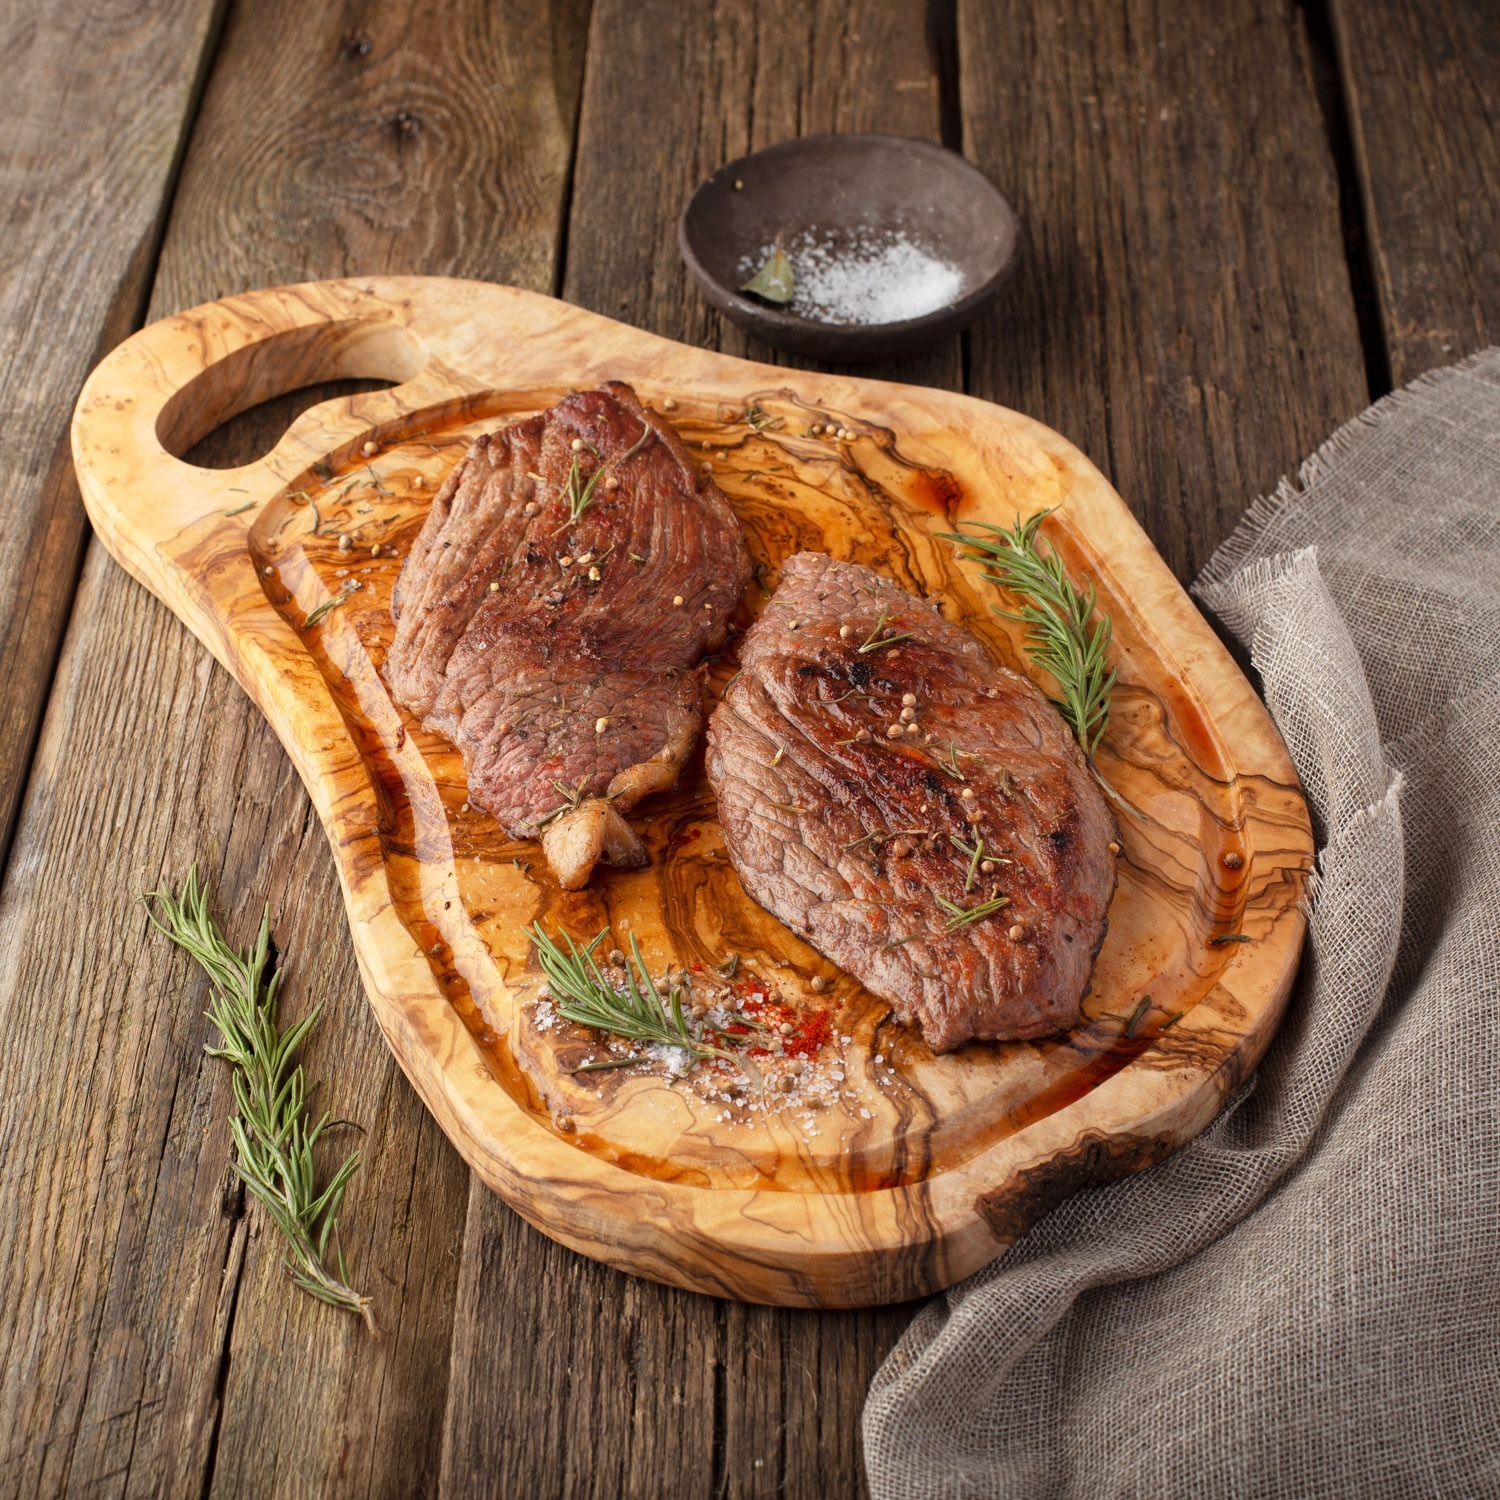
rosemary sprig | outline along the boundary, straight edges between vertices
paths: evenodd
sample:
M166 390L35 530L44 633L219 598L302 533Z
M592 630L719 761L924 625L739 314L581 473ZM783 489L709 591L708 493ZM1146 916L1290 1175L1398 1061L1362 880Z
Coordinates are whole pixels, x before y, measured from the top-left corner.
M969 857L969 864L965 875L964 892L968 893L971 889L983 857L984 840L976 836L975 844L971 847L965 844L955 835L949 834L950 842L963 854Z
M752 404L746 408L744 416L745 423L757 432L781 430L785 425L785 418L781 416L772 416L758 405Z
M578 455L574 454L563 493L569 507L569 514L558 530L577 522L594 502L596 488L604 472L605 465L599 465L588 479L584 480Z
M880 632L886 628L887 614L882 610L876 625L868 638L857 649L859 654L867 654L913 636L916 632L888 633L882 637Z
M231 947L208 910L206 892L194 864L179 895L159 890L144 897L148 919L199 964L209 977L213 992L207 1014L222 1042L204 1049L232 1066L236 1113L230 1124L235 1151L234 1170L247 1189L265 1208L286 1244L288 1272L296 1285L319 1300L362 1318L372 1336L379 1337L370 1298L351 1287L336 1224L344 1195L359 1164L359 1152L351 1152L320 1192L316 1185L314 1152L331 1119L327 1111L309 1125L311 1089L294 1054L319 1020L321 1006L284 1031L277 1020L277 994L282 973L271 965L268 907L253 946L243 951ZM336 1272L329 1262L330 1242L336 1257Z
M553 786L564 799L561 804L544 815L537 823L538 828L544 827L567 812L577 809L583 799L585 782L575 786L570 785L560 779L554 778Z
M840 846L841 852L848 852L872 841L881 841L903 837L920 837L926 835L926 830L922 828L912 828L910 829L886 829L873 831Z
M309 628L317 624L329 613L342 605L364 586L359 580L346 580L339 593L326 600L309 612L304 621L304 628Z
M1043 554L1037 544L1037 533L1050 508L1008 528L981 522L970 523L993 533L992 539L944 533L941 537L968 549L966 557L987 566L986 578L1025 600L1018 612L996 611L1028 626L1026 645L1031 659L1057 679L1061 696L1053 700L1091 762L1108 725L1110 695L1118 674L1106 661L1113 631L1108 617L1098 610L1094 584L1081 591L1072 584L1055 549Z
M610 462L614 464L622 465L646 447L656 435L656 429L648 422L643 425L643 431L634 444L616 459Z
M637 939L631 934L631 959L625 963L625 987L617 989L605 979L593 953L609 931L607 927L582 949L568 933L561 931L562 946L537 923L524 929L536 952L559 1015L580 1025L642 1043L666 1045L680 1049L699 1059L717 1058L739 1061L732 1051L709 1043L693 1033L682 1008L682 990L672 986L664 998L642 959Z
M1010 904L1010 897L997 895L970 908L966 908L939 895L934 894L935 903L949 916L944 928L945 933L950 933L990 916Z
M963 782L967 780L958 765L960 757L971 759L978 758L977 753L960 751L955 742L950 742L950 758L947 762L936 760L937 767L954 779Z

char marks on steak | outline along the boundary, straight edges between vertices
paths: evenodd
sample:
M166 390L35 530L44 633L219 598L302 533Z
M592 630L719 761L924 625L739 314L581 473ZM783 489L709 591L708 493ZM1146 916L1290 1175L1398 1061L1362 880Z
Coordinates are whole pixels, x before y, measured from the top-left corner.
M785 563L777 592L745 638L741 669L710 719L707 764L730 858L749 894L919 1028L935 1052L972 1040L1025 1039L1052 1034L1077 1024L1115 883L1114 820L1064 721L1028 679L995 665L978 641L931 606L866 568L803 552ZM1008 902L990 915L962 922L937 899L969 911L1001 895Z
M493 815L514 837L543 837L544 851L565 888L581 888L597 859L632 867L645 863L644 847L622 816L644 796L673 785L702 728L700 659L719 648L749 578L750 563L741 527L715 484L696 472L675 431L642 404L629 386L614 382L566 398L547 412L477 438L434 497L430 514L400 574L391 609L398 626L384 671L397 701L451 741L464 756L470 803Z

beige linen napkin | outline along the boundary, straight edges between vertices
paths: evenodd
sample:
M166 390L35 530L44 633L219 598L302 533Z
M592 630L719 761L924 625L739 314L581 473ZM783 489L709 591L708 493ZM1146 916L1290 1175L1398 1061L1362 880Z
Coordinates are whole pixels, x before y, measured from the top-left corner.
M876 1497L1395 1497L1500 1495L1500 350L1493 349L1390 396L1336 434L1291 483L1256 504L1195 585L1195 594L1246 651L1308 791L1321 846L1306 960L1287 1018L1259 1072L1201 1137L1158 1168L1068 1201L993 1265L924 1308L875 1378L863 1420L867 1470Z

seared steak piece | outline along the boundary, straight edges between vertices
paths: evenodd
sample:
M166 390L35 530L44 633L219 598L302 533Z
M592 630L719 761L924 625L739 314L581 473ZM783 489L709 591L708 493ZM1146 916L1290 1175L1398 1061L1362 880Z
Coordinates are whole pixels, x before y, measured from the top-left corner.
M977 641L931 606L865 568L802 552L786 562L776 594L744 640L742 667L709 722L707 767L731 859L750 895L891 1005L900 1021L917 1024L935 1052L972 1040L1040 1038L1077 1024L1115 883L1114 821L1067 727L1046 698L1024 677L995 665Z
M728 621L748 582L750 563L741 527L714 483L696 472L674 429L644 407L628 385L612 383L568 397L549 411L477 439L440 489L398 581L391 610L398 626L384 671L397 701L454 743L464 756L470 803L493 815L514 837L543 837L544 850L565 889L581 888L597 859L632 867L646 863L644 846L622 817L640 798L674 784L702 726L698 661L723 643Z

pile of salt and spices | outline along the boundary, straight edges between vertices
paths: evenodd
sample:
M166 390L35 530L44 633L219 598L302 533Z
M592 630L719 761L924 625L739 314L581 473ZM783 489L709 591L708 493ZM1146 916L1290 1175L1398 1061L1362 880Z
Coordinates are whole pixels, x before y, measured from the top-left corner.
M856 1093L843 1056L854 1037L839 1030L832 1006L787 1003L774 981L743 969L736 954L715 968L667 969L657 976L648 973L637 947L601 952L604 933L586 948L560 933L561 945L537 928L530 932L546 978L527 1010L536 1032L556 1035L580 1026L595 1032L590 1057L572 1070L575 1078L624 1068L689 1088L717 1110L713 1117L722 1124L735 1117L790 1112L809 1132L816 1127L816 1112L845 1103L867 1121L872 1114ZM873 1075L878 1086L896 1083L894 1062L877 1053ZM807 986L822 997L830 982L815 974ZM565 1135L575 1127L565 1112L553 1121Z
M834 326L873 326L914 320L957 302L967 289L963 270L934 254L903 231L866 226L854 237L817 228L805 230L789 241L779 239L740 260L739 271L747 278L739 289L805 319Z

